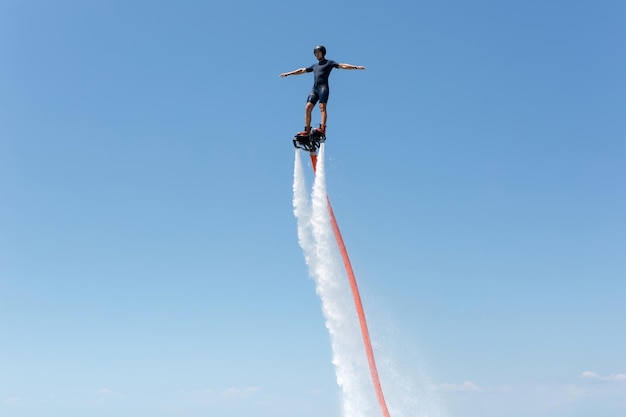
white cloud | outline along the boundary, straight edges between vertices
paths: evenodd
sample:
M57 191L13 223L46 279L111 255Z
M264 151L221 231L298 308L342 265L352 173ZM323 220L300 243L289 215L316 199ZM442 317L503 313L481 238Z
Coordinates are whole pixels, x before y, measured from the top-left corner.
M577 375L569 382L536 382L514 383L506 385L483 385L467 380L461 383L447 383L438 385L442 395L451 411L449 415L460 415L490 417L499 417L510 413L513 409L520 415L544 415L547 410L552 410L554 414L565 413L575 408L590 410L600 407L613 415L626 415L626 373L616 373L603 375L591 370L587 370Z
M186 408L207 410L208 409L221 409L225 407L248 407L250 404L258 402L258 393L262 391L262 387L232 387L230 388L217 390L209 388L175 392L168 394L167 402L173 407L180 409Z
M589 379L597 379L607 381L626 381L626 373L610 374L612 375L606 376L602 376L597 373L593 371L585 371L580 374L581 379L582 378Z
M223 398L247 398L256 393L262 389L259 387L253 387L239 388L231 387L231 388L224 390L219 393L219 396Z
M99 390L98 393L105 395L110 395L114 394L114 391L111 389L107 388L103 388Z
M439 385L440 388L445 391L451 391L472 392L483 392L487 390L479 386L475 383L467 380L462 383L444 383Z

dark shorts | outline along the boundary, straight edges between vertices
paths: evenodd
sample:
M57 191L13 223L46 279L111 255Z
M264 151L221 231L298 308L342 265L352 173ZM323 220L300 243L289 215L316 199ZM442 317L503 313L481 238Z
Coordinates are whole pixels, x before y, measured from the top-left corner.
M308 97L307 101L315 105L318 101L322 104L327 103L329 95L329 89L328 85L322 85L318 86L314 86Z

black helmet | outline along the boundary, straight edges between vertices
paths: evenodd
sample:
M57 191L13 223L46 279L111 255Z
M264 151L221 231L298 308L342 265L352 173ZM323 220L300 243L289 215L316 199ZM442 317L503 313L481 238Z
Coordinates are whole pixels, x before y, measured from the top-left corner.
M319 45L314 48L314 53L318 51L322 51L321 52L324 57L326 54L326 49L323 45Z

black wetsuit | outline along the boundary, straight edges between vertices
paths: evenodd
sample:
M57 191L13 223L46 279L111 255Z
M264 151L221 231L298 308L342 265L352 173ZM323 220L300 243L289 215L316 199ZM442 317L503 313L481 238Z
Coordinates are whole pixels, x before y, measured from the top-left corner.
M328 79L333 68L337 68L340 66L337 62L330 60L324 58L317 63L307 68L306 67L306 72L314 72L314 85L308 97L307 101L315 105L319 99L319 103L327 103L329 95L329 88Z

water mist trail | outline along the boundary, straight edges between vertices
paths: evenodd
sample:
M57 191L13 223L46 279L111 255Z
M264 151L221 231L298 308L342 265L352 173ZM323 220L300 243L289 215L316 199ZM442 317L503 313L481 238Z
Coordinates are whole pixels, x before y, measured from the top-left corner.
M337 382L341 389L342 397L343 417L379 416L376 403L371 400L376 398L367 370L368 364L362 344L359 324L354 311L354 306L349 285L342 266L329 217L324 168L324 151L322 146L319 153L311 200L308 196L300 152L296 151L294 170L293 200L294 212L297 219L299 243L303 249L311 278L315 281L317 293L322 303L322 309L330 336Z
M321 144L318 157L311 156L315 174L311 197L307 188L301 152L296 149L294 167L293 198L294 215L297 219L299 244L303 249L310 276L315 282L316 291L321 301L326 326L330 335L333 359L337 382L340 387L343 417L379 417L382 410L383 416L404 417L443 417L435 387L416 364L420 362L413 359L413 355L392 353L399 347L411 347L406 343L396 343L396 337L379 337L377 354L383 365L380 374L385 383L387 401L383 396L371 343L353 272L326 191L324 153L325 145ZM384 325L381 333L387 333L391 326ZM390 406L388 411L387 400Z

